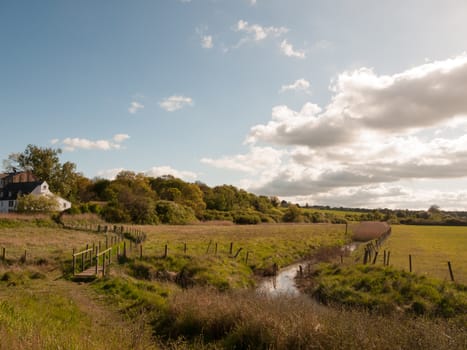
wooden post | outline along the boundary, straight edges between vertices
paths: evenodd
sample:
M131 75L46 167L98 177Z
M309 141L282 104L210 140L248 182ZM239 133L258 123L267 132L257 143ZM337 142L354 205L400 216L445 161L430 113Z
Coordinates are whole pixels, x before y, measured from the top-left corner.
M390 255L390 251L388 251L387 256L386 262L386 266L389 266Z
M233 242L231 242L230 245L229 251L229 255L232 255L233 251Z
M98 244L98 250L101 251L101 241L99 241Z
M25 249L24 253L24 257L23 262L26 263L27 259L27 252Z
M386 266L386 259L387 255L386 254L386 250L384 250L383 254L384 252L383 261L383 266Z
M372 264L375 264L377 259L378 253L378 251L376 251L375 254Z
M206 254L208 254L212 243L212 240L210 240L206 251Z
M96 261L95 270L95 274L97 277L98 272L99 258L98 253L99 255L99 249L97 248L95 256Z
M303 270L302 265L299 265L299 275L301 279L303 276Z
M345 225L346 225L345 234L346 236L348 233L348 222L346 222Z
M124 241L123 244L123 255L125 259L127 257L126 246L126 241Z
M167 258L168 254L168 246L166 243L164 253L164 258Z
M215 255L217 255L218 248L218 244L216 241L215 246Z
M6 249L7 248L3 247L2 252L2 260L5 261L6 255Z
M186 256L187 249L187 245L185 241L184 246L184 253Z
M81 271L84 271L85 261L85 253L82 253L81 256Z
M103 257L102 268L102 277L106 276L105 275L106 258L107 253L104 253Z
M86 248L85 259L87 259L88 252L89 246L89 244L86 244Z
M140 248L140 259L144 258L143 257L143 247L141 243Z
M251 252L247 251L245 259L245 264L249 263L248 262L249 254ZM216 245L217 247L217 244Z
M409 272L412 272L412 257L409 253Z
M451 263L452 262L448 261L448 265L451 281L455 282L454 281L454 277L452 269Z
M234 256L234 258L238 258L237 257L242 250L244 248L239 248Z
M75 269L76 261L75 252L75 248L73 248L73 254L72 252L73 256L72 254L73 258L72 267L73 275L75 275Z
M343 256L341 253L340 258L341 264L343 264Z
M106 250L108 247L108 235L106 235L105 248Z

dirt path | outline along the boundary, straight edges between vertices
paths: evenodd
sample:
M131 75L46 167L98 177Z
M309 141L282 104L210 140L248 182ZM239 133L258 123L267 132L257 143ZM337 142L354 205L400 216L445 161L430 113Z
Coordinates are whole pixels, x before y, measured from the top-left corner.
M96 293L89 284L72 282L61 279L56 279L50 282L52 288L74 302L82 313L88 316L91 321L93 332L105 334L112 338L121 340L122 348L141 349L158 349L151 339L146 320L142 316L140 320L132 318L131 320L117 310L112 306L106 303L105 297Z

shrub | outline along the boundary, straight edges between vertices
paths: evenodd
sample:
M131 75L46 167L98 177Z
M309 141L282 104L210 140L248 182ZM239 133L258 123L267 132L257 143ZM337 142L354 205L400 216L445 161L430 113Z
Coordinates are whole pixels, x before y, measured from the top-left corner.
M161 223L168 224L188 224L192 223L197 222L193 209L174 202L164 200L160 200L156 202L156 212L159 219Z
M261 223L261 219L259 215L251 214L239 214L234 216L234 223L237 224L241 224L245 225L250 224L257 224Z

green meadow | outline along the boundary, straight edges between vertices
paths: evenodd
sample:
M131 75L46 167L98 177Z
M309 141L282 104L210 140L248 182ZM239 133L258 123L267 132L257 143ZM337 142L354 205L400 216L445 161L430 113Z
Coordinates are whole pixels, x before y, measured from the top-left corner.
M0 247L6 247L6 262L0 261L0 349L266 349L362 348L376 349L409 348L464 349L467 342L465 318L459 317L458 312L465 309L465 287L444 282L432 282L416 275L399 272L397 252L410 241L414 258L414 271L418 273L417 257L430 256L430 250L442 249L446 256L460 255L460 262L451 258L454 268L464 260L460 247L465 246L465 234L458 228L427 228L395 226L383 249L391 249L391 267L379 271L377 266L364 268L355 262L356 256L346 257L341 267L339 258L335 259L333 267L323 267L318 278L323 278L320 297L326 302L321 305L305 294L298 298L281 297L273 298L256 293L255 287L260 279L271 273L274 263L280 267L334 250L329 248L348 243L351 232L345 234L345 224L286 224L234 225L225 223L178 226L161 225L134 227L145 232L147 237L141 247L127 242L128 255L126 259L114 260L108 276L88 283L72 282L70 271L72 250L105 240L104 234L63 229L47 218L24 219L19 217L13 220L0 219ZM381 298L366 294L372 281L379 281L372 292L385 293ZM182 288L178 278L182 275L189 281L187 289ZM90 223L93 217L75 219L78 224ZM384 276L391 276L391 285L384 284ZM350 286L360 286L357 294L349 290ZM428 296L424 300L417 296L420 290ZM25 249L28 257L25 262L21 258ZM443 232L451 232L438 242ZM389 305L390 298L398 302ZM461 279L462 273L454 271Z
M450 280L450 276L447 262L450 260L455 280L462 283L467 284L467 227L437 226L420 226L394 225L392 228L392 233L382 246L380 250L385 250L390 251L390 265L398 269L409 270L409 255L412 255L412 270L414 273L443 280ZM379 261L382 262L382 257L380 253Z

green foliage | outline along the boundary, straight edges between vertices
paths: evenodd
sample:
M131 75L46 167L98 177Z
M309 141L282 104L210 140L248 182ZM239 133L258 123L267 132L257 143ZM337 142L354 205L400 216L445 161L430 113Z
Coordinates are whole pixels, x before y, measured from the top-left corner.
M192 208L173 202L164 200L160 200L156 202L155 209L160 222L167 224L187 224L196 222L197 220L193 211Z
M429 279L425 277L387 267L381 267L365 265L359 265L351 267L344 267L337 265L324 265L312 274L311 278L315 281L308 290L315 298L325 303L339 303L350 306L362 307L383 312L391 312L399 309L419 315L450 317L467 313L467 288L462 285L451 284Z
M20 213L47 213L57 211L59 207L59 204L56 198L52 196L41 196L30 194L19 196L17 200L17 206L16 211Z
M290 205L285 212L283 216L283 221L286 222L295 222L295 223L299 222L303 222L303 216L301 210L295 205Z
M35 176L49 184L51 191L71 200L76 200L77 181L81 176L76 171L76 165L70 162L60 163L59 156L62 152L60 149L44 148L29 144L26 148L24 152L10 154L8 162L9 164L8 168L18 168L22 170L27 170L32 171Z
M260 216L253 213L237 213L239 214L234 214L234 223L243 225L254 224L252 225L258 224L262 221Z

